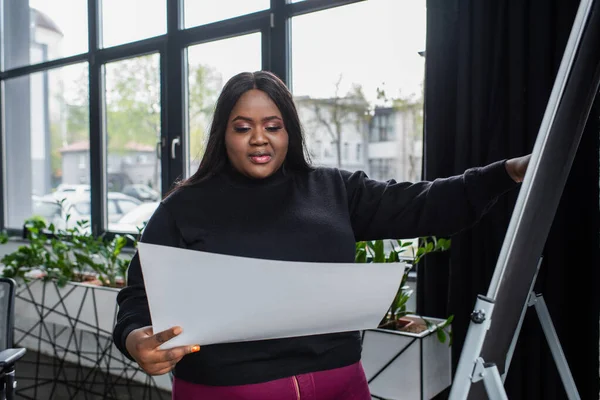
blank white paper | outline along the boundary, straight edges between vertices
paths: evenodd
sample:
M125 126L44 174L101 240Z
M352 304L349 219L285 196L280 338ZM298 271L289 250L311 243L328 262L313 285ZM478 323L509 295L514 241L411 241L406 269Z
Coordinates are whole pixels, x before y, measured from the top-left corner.
M183 330L180 335L162 345L162 349L195 344L204 345L352 331L376 328L388 310L399 287L406 263L319 263L276 261L223 255L144 243L137 243L154 332L159 332L174 326L181 326Z

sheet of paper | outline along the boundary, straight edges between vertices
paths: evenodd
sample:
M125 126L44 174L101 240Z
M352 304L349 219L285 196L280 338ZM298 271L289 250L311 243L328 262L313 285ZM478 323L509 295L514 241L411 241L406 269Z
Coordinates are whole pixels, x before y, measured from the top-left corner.
M154 330L158 332L174 326L182 326L183 333L160 346L165 349L181 345L226 343L360 330L376 328L391 304L398 289L406 264L318 263L277 261L229 256L143 243L139 243L138 248Z

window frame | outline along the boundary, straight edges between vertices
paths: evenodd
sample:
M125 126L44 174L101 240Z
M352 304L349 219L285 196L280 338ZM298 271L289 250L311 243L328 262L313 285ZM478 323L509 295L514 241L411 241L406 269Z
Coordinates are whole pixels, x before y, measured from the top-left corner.
M4 128L4 97L6 80L87 61L89 70L89 158L91 197L91 225L93 235L114 234L108 231L106 187L106 145L104 101L104 68L107 63L158 52L160 58L161 112L161 154L169 154L169 157L161 157L161 167L162 195L168 191L173 182L182 177L187 166L188 148L186 131L187 73L186 49L190 46L257 32L262 33L262 68L276 74L289 86L291 82L291 18L297 16L369 0L312 0L289 4L287 0L271 0L269 9L216 22L184 29L184 0L166 0L167 32L162 35L111 47L101 47L101 0L87 0L88 12L88 52L43 62L0 71L0 126ZM8 189L5 180L5 156L4 139L7 132L2 128L0 146L0 204L3 211L0 215L0 229L10 234L20 235L23 231L5 228L6 207L5 194ZM175 148L175 157L170 157L171 144L178 136L181 144ZM5 3L11 0L0 0L0 16L5 8ZM4 43L4 31L0 31L0 48Z

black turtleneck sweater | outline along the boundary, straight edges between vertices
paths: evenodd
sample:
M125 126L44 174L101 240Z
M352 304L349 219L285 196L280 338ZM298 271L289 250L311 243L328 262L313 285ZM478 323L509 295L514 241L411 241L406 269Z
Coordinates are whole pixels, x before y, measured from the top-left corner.
M485 167L467 170L463 175L427 182L412 183L380 182L371 180L362 172L352 173L338 169L318 168L308 172L294 172L281 170L269 178L258 180L247 178L229 168L196 186L182 188L163 200L145 228L141 240L143 242L223 254L275 260L314 262L354 262L355 241L382 239L399 239L432 235L449 236L474 224L495 202L498 196L516 186L505 170L504 160ZM203 346L200 352L186 355L173 370L176 377L190 382L214 385L233 385L257 383L304 373L347 366L360 360L361 346L358 332ZM128 270L127 285L118 295L119 313L113 335L117 347L130 358L125 347L126 336L133 330L151 324L139 259L136 253ZM231 329L244 330L243 326L232 321Z

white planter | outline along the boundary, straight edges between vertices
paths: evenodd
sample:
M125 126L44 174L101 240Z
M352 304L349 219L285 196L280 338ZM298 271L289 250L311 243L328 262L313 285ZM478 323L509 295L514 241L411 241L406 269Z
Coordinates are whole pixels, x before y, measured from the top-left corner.
M430 330L418 334L380 329L363 331L363 341L362 362L373 398L391 400L427 400L432 398L451 385L451 349L447 342L442 344L438 339L437 335ZM425 317L434 324L441 324L443 320Z
M123 378L171 392L171 380L169 375L151 377L146 374L134 363L121 354L112 341L112 332L116 317L118 289L102 287L81 283L68 282L62 289L54 282L44 282L40 280L34 280L27 284L20 284L17 290L15 304L15 344L54 358L96 369L104 373L110 373L122 386Z

